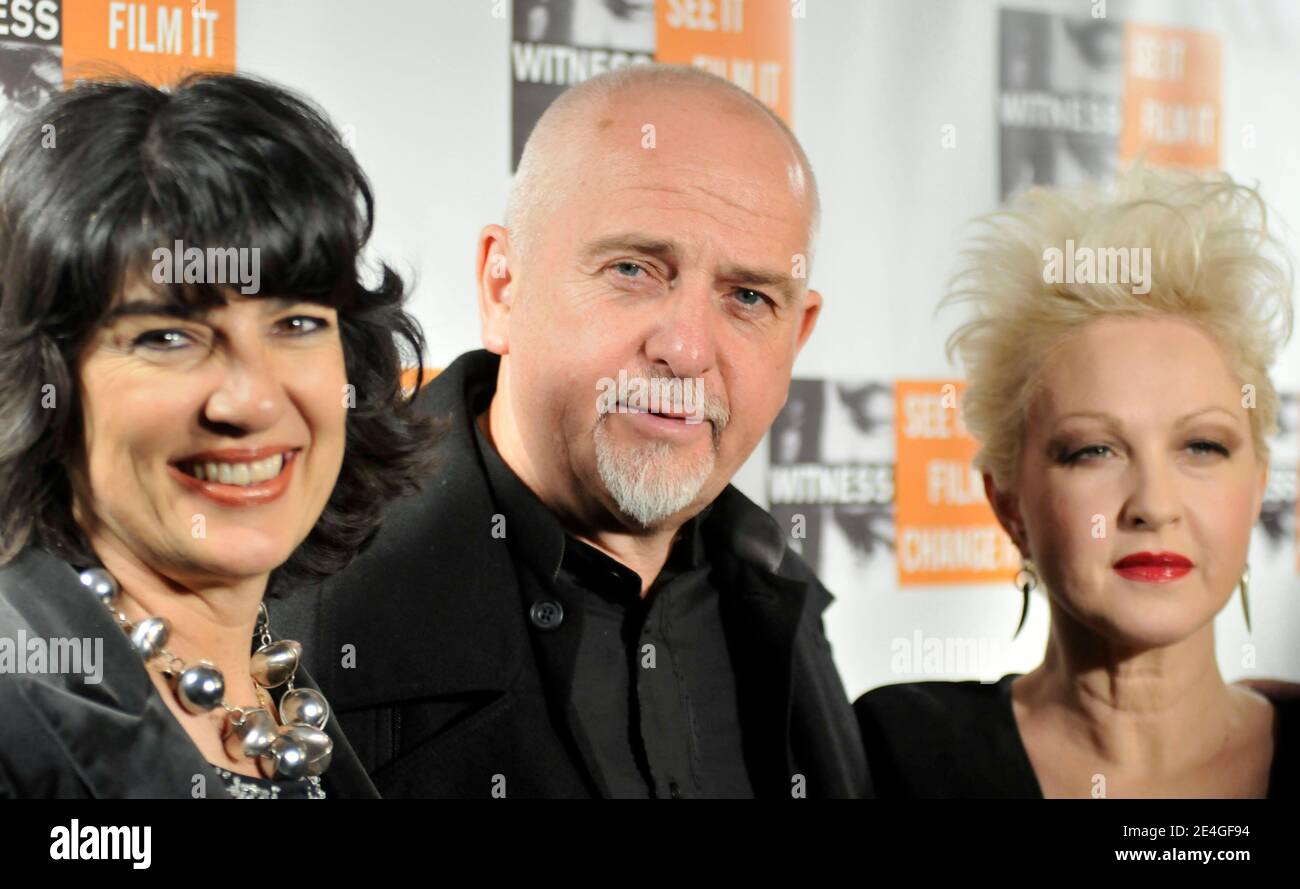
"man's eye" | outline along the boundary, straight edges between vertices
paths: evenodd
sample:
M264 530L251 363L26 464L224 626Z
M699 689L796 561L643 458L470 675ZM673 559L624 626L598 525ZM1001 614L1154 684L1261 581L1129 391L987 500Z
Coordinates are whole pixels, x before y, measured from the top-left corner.
M743 288L737 288L734 293L738 301L743 305L747 307L756 307L768 301L766 296L759 291Z
M173 351L194 344L194 338L184 331L176 329L161 329L148 331L137 336L133 341L133 346L159 351Z
M329 324L326 319L310 316L294 316L289 318L283 319L279 322L280 326L287 328L290 335L304 335L328 328Z
M638 274L645 271L638 263L627 261L623 261L614 264L614 268L622 275L626 277L634 277Z

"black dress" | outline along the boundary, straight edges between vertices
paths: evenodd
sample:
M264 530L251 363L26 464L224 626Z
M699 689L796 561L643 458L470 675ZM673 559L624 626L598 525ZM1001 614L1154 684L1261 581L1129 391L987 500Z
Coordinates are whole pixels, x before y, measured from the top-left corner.
M1044 798L1017 726L1012 705L1011 684L1020 674L1008 674L995 683L931 681L884 686L864 694L854 704L878 798ZM1292 797L1300 793L1300 775L1295 764L1300 746L1300 698L1271 698L1277 713L1275 751L1270 774L1268 797Z

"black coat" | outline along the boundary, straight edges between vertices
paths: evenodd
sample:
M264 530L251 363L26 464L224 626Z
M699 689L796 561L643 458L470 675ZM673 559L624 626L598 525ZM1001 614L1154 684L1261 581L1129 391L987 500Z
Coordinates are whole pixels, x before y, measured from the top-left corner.
M568 728L568 697L582 616L566 615L562 626L543 633L532 626L509 551L491 532L495 508L474 440L469 390L495 381L499 359L480 350L462 356L421 391L419 409L449 422L438 447L439 469L421 492L394 504L375 543L347 569L324 584L271 603L273 624L307 644L308 661L381 794L387 797L489 797L495 789L509 797L586 797L601 793ZM774 519L730 486L718 497L703 526L718 589L723 592L722 613L737 678L743 744L755 791L761 796L788 797L801 782L808 797L861 797L871 792L861 739L820 620L832 597L786 543Z
M216 769L209 765L160 696L141 659L113 617L80 582L75 568L49 553L30 547L0 570L0 639L81 639L102 640L101 682L87 684L82 673L34 673L0 672L0 798L192 798L199 775L207 799L229 798ZM377 793L333 718L325 727L335 746L331 765L322 780L328 797L375 797ZM304 667L296 675L296 686L317 688Z

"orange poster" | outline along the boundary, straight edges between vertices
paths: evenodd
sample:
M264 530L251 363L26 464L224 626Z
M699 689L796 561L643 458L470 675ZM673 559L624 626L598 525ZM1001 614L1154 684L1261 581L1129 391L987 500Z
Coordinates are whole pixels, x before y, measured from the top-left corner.
M63 60L65 85L110 74L129 73L161 86L173 82L188 72L200 70L231 72L235 70L235 28L236 0L144 0L140 2L119 2L115 0L63 0Z
M896 524L895 550L899 586L916 585L1009 581L1020 564L1019 552L1000 526L987 502L980 475L970 463L979 446L960 422L960 397L965 385L957 381L899 381L895 384L896 410Z
M786 0L660 0L656 4L656 48L654 56L656 62L689 65L706 69L740 86L757 97L789 122L790 116L792 5Z
M1124 34L1124 75L1123 124L1119 155L1123 163L1141 156L1153 166L1174 166L1210 169L1220 166L1221 96L1221 43L1217 35L1185 29L1127 23Z

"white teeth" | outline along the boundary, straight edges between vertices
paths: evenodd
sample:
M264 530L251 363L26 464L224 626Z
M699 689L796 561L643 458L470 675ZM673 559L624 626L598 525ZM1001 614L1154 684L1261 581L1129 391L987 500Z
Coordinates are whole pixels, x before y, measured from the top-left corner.
M264 465L254 477L263 480L272 478L280 474L284 466L285 454L277 454L262 461Z
M201 480L236 486L247 486L260 483L275 477L283 470L285 454L278 454L262 460L236 463L215 462L209 461L189 465L190 474Z

